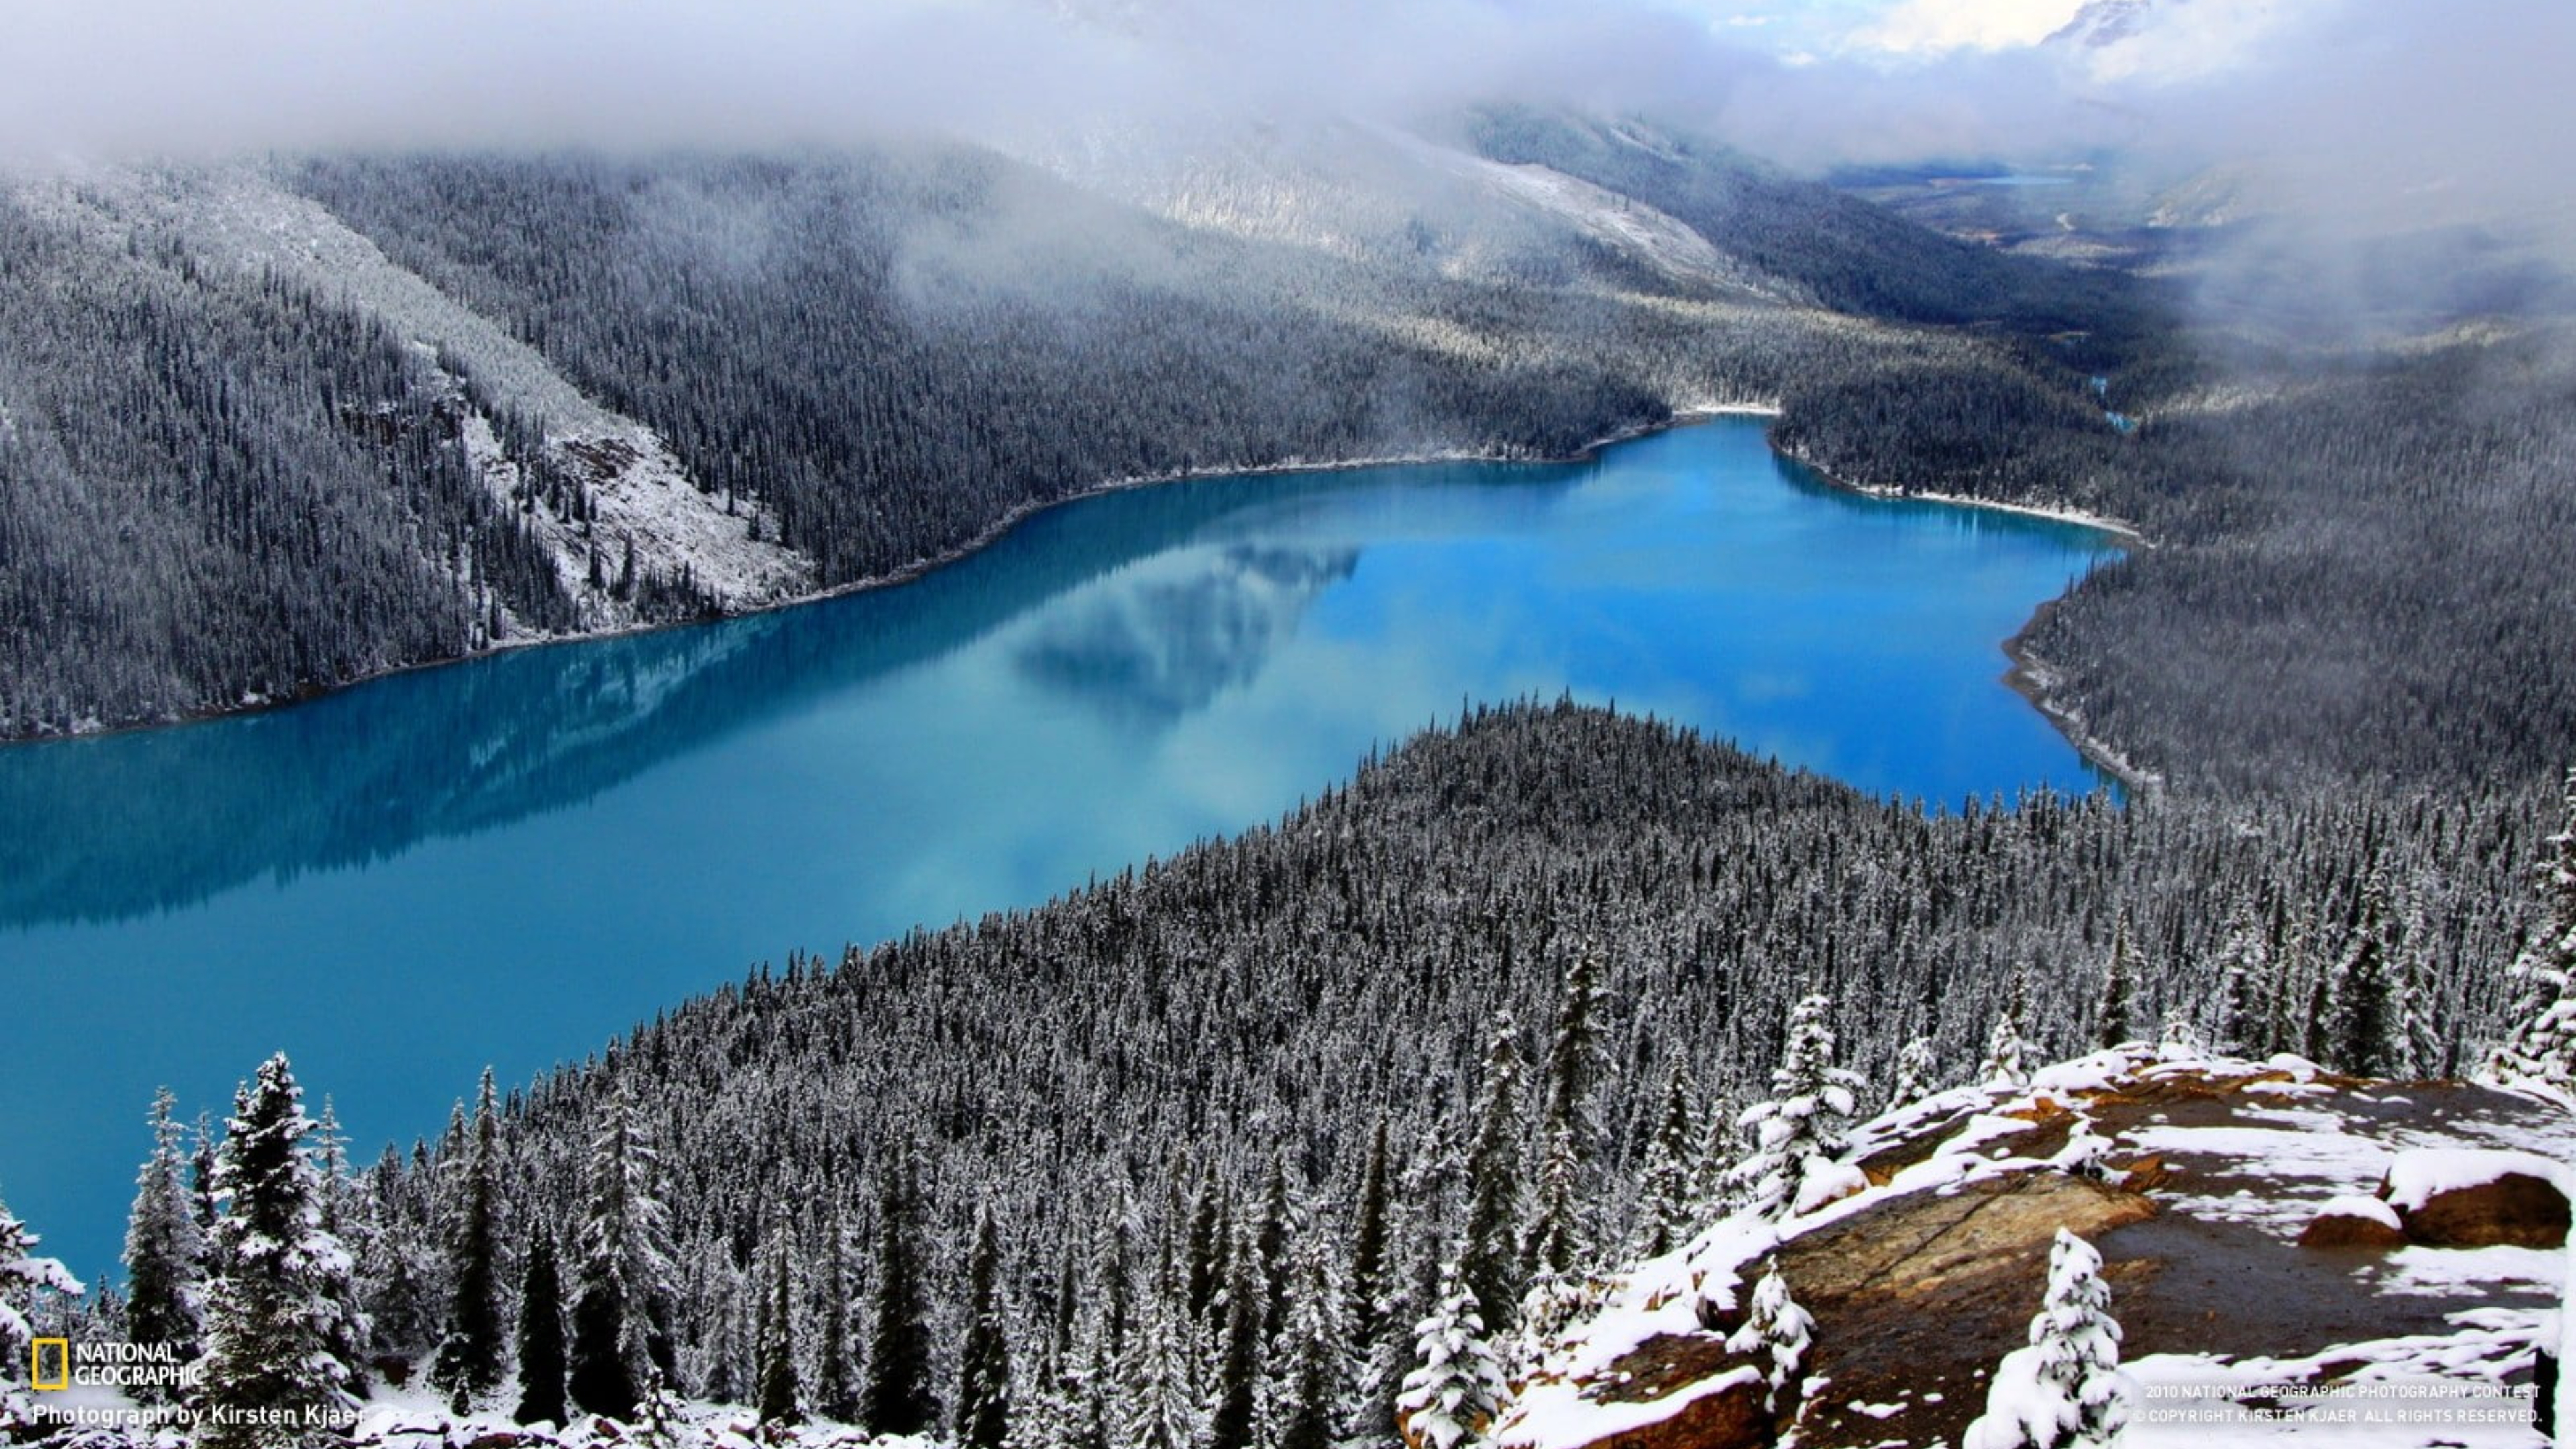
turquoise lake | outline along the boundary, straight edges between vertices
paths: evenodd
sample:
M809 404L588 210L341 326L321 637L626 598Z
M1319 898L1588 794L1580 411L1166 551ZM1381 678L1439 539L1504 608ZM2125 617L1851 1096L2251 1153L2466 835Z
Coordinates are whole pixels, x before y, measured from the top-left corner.
M1877 791L1955 806L1969 796L2100 783L2061 736L2003 682L2002 640L2113 548L2102 533L2014 514L1865 499L1825 487L1768 451L1758 420L1724 419L1619 445L1584 464L1411 466L1197 481L1112 494L1037 514L985 551L905 585L720 624L540 649L382 679L295 708L195 725L0 750L0 971L11 1090L0 1124L0 1196L83 1275L111 1277L155 1087L221 1119L235 1083L273 1049L289 1051L314 1109L331 1096L359 1158L438 1129L487 1062L510 1084L593 1050L657 1008L740 977L750 965L1035 903L1150 856L1273 818L1349 774L1362 755L1476 701L1561 693L1682 722Z

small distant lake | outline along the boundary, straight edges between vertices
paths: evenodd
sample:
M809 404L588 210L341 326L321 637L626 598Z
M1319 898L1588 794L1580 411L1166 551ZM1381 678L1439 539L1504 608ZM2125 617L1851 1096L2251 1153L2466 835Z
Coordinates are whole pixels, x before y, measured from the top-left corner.
M713 625L538 649L382 679L291 709L161 730L0 750L0 973L12 1109L0 1115L0 1196L82 1274L111 1277L154 1088L222 1118L234 1084L271 1050L288 1050L315 1108L330 1095L363 1162L391 1138L435 1133L487 1062L509 1083L596 1048L640 1018L798 948L817 953L1046 899L1132 863L1273 818L1349 774L1362 754L1477 702L1562 693L1688 724L1879 792L1946 803L2043 784L2089 790L2096 778L2043 718L2002 684L2002 641L2111 547L2094 531L2011 514L1864 499L1824 487L1768 450L1758 421L1729 418L1620 445L1581 465L1418 465L1192 482L1107 495L1037 515L980 554L900 587Z

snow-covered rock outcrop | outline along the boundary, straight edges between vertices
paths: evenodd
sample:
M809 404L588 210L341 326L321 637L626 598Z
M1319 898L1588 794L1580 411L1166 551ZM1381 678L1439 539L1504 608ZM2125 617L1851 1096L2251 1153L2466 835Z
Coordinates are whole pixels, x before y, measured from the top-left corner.
M1741 1215L1717 1223L1679 1251L1637 1265L1605 1287L1605 1306L1542 1350L1491 1437L1510 1449L1697 1449L1774 1443L1793 1428L1800 1447L1954 1444L1987 1405L1996 1365L2027 1342L2061 1227L2099 1250L2134 1394L2124 1444L2208 1444L2335 1435L2335 1443L2530 1445L2532 1344L2551 1327L2566 1254L2557 1244L2433 1248L2403 1225L2432 1204L2507 1182L2562 1175L2576 1147L2576 1119L2549 1104L2456 1083L2385 1084L2338 1077L2293 1057L2258 1063L2134 1045L2040 1070L2028 1085L1949 1090L1864 1124L1844 1160L1868 1180L1867 1190L1776 1223ZM1797 1395L1764 1413L1760 1355L1734 1345L1754 1279L1773 1264L1814 1324ZM2378 1243L2301 1247L2301 1235L2325 1217L2386 1229Z

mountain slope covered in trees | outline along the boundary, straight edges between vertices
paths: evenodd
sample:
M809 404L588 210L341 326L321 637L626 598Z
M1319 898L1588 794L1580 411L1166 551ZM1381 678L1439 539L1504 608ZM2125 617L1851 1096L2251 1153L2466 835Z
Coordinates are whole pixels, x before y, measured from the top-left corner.
M1570 1285L1626 1245L1665 1242L1723 1202L1802 1196L1733 1125L1808 1035L1833 1034L1855 1110L2021 1059L2164 1032L2395 1077L2464 1072L2508 1020L2506 962L2533 925L2531 901L2493 888L2541 856L2542 803L2520 793L2274 804L2257 814L2178 796L2143 810L2051 798L1931 819L1656 725L1565 705L1484 711L1409 744L1279 826L1199 848L1032 911L760 974L640 1027L598 1059L458 1114L444 1138L315 1187L356 1261L345 1299L370 1325L360 1361L420 1370L459 1327L527 1318L526 1284L557 1260L572 1360L624 1365L573 1395L623 1418L667 1391L752 1405L765 1378L792 1371L800 1396L898 1373L861 1423L948 1425L974 1373L1011 1375L1011 1420L1040 1443L1090 1443L1080 1425L1151 1412L1200 1441L1241 1394L1269 1425L1310 1397L1289 1383L1322 1361L1334 1432L1383 1443L1415 1348L1408 1329L1449 1298L1437 1275L1455 1259L1492 1332L1576 1306ZM1009 1368L968 1369L983 1322Z

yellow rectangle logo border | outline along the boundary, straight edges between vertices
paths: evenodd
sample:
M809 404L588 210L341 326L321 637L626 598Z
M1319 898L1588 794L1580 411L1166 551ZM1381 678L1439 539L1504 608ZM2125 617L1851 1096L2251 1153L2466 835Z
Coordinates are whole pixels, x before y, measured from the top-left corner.
M70 1388L71 1358L68 1339L64 1337L32 1339L30 1347L30 1387L38 1391L60 1391ZM50 1345L58 1350L58 1377L49 1382L44 1378L41 1367L45 1349Z

